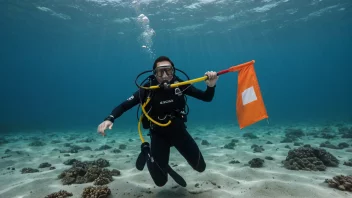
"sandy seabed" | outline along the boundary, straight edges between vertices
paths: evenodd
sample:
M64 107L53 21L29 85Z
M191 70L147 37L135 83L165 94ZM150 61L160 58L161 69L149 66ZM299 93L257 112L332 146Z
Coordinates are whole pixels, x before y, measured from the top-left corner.
M258 197L283 198L287 197L324 198L352 197L352 192L345 191L330 187L325 181L339 175L352 175L352 167L343 163L352 161L352 138L342 138L341 128L347 128L344 133L351 133L352 129L348 124L313 126L303 125L266 127L241 131L235 126L214 126L210 127L194 126L187 128L198 144L206 161L207 166L205 171L201 173L195 171L178 152L175 148L171 148L170 164L176 172L182 176L187 183L186 187L179 186L170 176L166 186L160 187L155 185L146 166L142 172L135 168L135 162L140 150L140 141L137 134L132 134L129 129L125 132L108 131L106 137L99 136L95 131L39 132L18 133L5 135L0 138L0 150L1 154L0 169L0 197L9 198L40 198L61 190L72 193L72 197L81 197L85 187L94 186L94 182L66 185L57 177L72 166L63 163L73 158L80 161L91 161L99 159L105 159L110 163L106 168L110 170L115 169L121 173L116 176L112 176L113 180L106 185L112 193L107 197L199 197L203 198L212 197L236 197L247 198ZM323 171L290 170L285 167L282 161L286 159L290 150L298 148L308 144L316 148L324 149L338 159L339 163L337 167L328 167ZM289 129L304 132L303 136L299 136L292 142L283 142ZM250 161L256 158L263 159L262 164L257 167L252 167ZM92 150L86 149L72 152L72 145L80 147L88 147ZM31 168L38 171L30 173L21 173L26 168ZM38 167L44 163L50 164L42 168ZM330 146L326 146L326 141L330 142ZM342 147L338 147L342 143L346 144ZM148 137L144 136L148 142Z

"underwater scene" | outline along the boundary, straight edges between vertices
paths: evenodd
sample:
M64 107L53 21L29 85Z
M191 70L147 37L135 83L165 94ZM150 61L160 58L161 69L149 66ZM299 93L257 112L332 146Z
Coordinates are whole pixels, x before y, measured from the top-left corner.
M241 198L352 198L352 69L350 59L352 52L352 1L348 0L159 0L0 0L0 85L1 89L0 118L0 198L95 198L140 197Z

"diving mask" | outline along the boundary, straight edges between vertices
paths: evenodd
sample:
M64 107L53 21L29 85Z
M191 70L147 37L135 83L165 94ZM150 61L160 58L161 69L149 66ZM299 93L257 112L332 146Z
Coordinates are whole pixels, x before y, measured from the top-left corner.
M171 76L174 74L174 69L172 65L166 64L168 65L161 65L157 67L154 70L154 74L158 77L162 77L163 75L165 71L166 75Z

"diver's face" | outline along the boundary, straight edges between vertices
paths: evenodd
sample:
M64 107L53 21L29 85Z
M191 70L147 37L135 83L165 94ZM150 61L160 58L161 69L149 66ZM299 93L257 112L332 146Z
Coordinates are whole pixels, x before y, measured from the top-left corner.
M163 62L158 62L156 67L154 71L154 74L159 83L166 81L170 82L173 78L174 74L174 69L169 61L161 61Z

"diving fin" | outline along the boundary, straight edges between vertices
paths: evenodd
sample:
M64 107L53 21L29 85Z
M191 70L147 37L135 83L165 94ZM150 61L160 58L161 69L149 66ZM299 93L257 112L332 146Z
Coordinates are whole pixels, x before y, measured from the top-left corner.
M141 144L141 151L136 161L136 168L141 171L143 170L147 161L150 157L150 147L148 142L145 142ZM187 186L186 181L176 172L168 165L168 174L173 178L175 182L179 184L180 186L185 187ZM151 160L152 164L154 161L152 158Z
M180 186L185 187L187 186L187 184L185 180L176 172L168 165L168 171L169 175L173 178L175 182L179 184Z
M141 144L141 151L136 161L136 168L141 171L143 170L147 160L150 154L150 147L148 142L145 142Z

